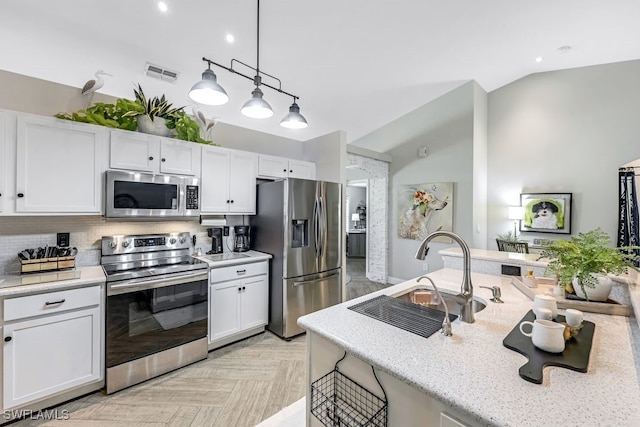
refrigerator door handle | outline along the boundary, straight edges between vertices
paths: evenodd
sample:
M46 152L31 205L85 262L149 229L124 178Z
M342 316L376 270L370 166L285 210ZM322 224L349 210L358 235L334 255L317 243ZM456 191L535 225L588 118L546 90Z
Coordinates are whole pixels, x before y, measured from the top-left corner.
M309 280L294 282L293 285L294 287L299 286L316 283L321 281L325 281L340 275L340 273L338 272L325 277Z
M318 258L319 256L319 203L319 199L316 197L314 201L313 214L314 239L314 243L315 257Z
M325 243L326 237L326 216L324 206L324 202L322 197L318 197L319 205L319 213L320 237L319 241L320 243L319 254L319 258L324 256Z

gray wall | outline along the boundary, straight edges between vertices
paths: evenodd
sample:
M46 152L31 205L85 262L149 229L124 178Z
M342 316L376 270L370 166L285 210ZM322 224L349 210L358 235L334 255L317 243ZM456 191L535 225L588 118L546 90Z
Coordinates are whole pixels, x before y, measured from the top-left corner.
M357 145L366 146L367 137L378 138L377 132L381 132L388 138L393 138L395 147L387 152L393 159L390 165L390 214L389 224L390 244L389 249L390 263L389 278L407 279L424 273L422 261L416 260L414 256L420 242L416 240L400 239L397 233L398 204L397 195L397 188L401 185L437 182L454 182L453 202L454 206L453 230L469 242L473 239L473 130L474 82L470 82L400 118L357 141ZM442 259L436 252L453 244L433 243L426 260L430 272L443 267ZM428 153L427 158L417 158L417 149L427 145Z
M617 232L617 167L640 157L640 60L625 62L534 74L489 93L489 149L488 164L489 248L495 248L495 235L513 229L513 222L507 219L508 206L519 205L519 193L524 192L573 192L573 218L572 235L601 226L614 240ZM544 233L524 233L522 238L531 239L535 237L560 238L564 235Z

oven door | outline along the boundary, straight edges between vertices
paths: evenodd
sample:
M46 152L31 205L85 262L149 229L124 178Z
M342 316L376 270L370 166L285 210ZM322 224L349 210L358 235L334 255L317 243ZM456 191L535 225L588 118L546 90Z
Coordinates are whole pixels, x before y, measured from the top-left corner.
M109 284L107 292L106 325L106 364L109 368L165 350L207 337L208 290L207 271L200 272L174 275L160 278L144 279L137 279L121 283Z
M178 217L185 216L185 197L184 182L182 177L166 175L157 175L142 173L110 170L106 172L106 218L149 218Z

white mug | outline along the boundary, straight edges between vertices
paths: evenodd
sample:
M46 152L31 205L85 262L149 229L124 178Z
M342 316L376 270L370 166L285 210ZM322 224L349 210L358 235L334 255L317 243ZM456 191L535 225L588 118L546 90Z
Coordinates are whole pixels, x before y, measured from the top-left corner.
M552 320L553 317L552 312L550 309L543 307L536 307L533 309L536 319L548 320Z
M526 336L531 337L534 345L535 346L540 349L552 353L560 353L564 351L565 347L565 342L564 335L565 325L548 320L536 320L533 322L525 321L521 323L519 327L521 332ZM523 327L526 325L532 325L532 333L524 332Z
M552 318L554 318L558 315L558 311L556 299L553 296L540 294L539 295L535 295L533 303L534 313L536 308L546 308L550 310L552 314Z
M578 327L582 324L583 320L583 314L581 311L573 309L567 309L565 313L565 315L566 323L571 327Z

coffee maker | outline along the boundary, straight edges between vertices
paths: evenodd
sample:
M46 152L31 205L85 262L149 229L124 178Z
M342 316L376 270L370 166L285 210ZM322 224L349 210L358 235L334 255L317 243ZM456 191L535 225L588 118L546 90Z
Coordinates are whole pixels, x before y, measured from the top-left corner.
M234 226L234 245L233 252L245 252L250 250L250 226L242 225Z
M212 249L206 253L208 254L218 254L223 252L223 229L219 227L212 228L207 228L208 236L212 238Z

